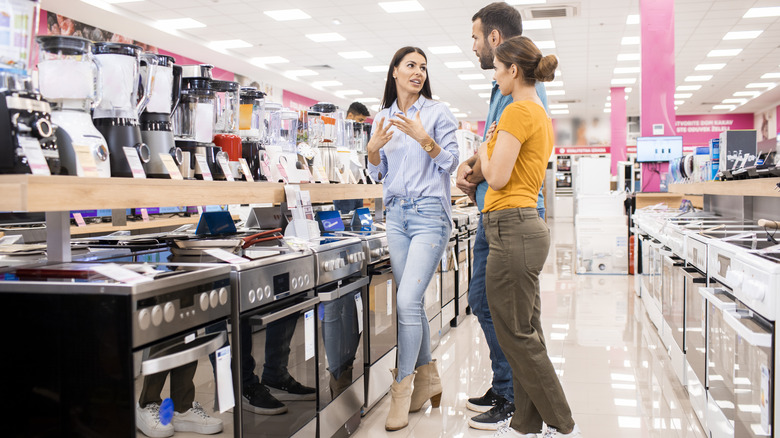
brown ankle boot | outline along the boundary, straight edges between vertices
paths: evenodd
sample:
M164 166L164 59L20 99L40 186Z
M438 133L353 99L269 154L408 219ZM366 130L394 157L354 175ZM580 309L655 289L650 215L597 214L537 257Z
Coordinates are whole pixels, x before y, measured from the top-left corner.
M429 363L421 366L416 369L416 373L414 381L414 389L411 398L410 408L409 412L418 412L429 398L433 408L438 408L440 404L442 392L442 387L441 382L436 365L435 359Z
M386 422L386 430L391 431L399 430L405 428L408 424L408 415L412 392L412 383L414 379L415 372L403 378L401 382L396 381L398 369L391 369L393 376L393 381L390 392L392 397L391 401L390 410Z

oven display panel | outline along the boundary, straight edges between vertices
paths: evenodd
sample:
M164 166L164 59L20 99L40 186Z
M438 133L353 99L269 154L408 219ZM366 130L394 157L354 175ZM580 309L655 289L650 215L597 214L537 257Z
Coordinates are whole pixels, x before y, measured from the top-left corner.
M290 291L290 277L288 272L283 274L277 275L273 277L273 285L274 295L276 295Z

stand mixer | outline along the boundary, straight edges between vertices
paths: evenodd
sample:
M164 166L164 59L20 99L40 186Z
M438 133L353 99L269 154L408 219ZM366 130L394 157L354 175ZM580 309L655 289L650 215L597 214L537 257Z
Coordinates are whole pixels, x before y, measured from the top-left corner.
M140 118L142 140L149 146L151 156L149 161L144 167L148 177L168 178L169 174L163 163L161 155L171 155L176 165L180 166L182 162L182 150L176 146L173 133L171 117L180 100L182 70L180 66L174 65L175 59L169 56L146 53L142 56L141 73L144 82L148 82L149 76L153 76L151 95L148 103Z
M142 52L141 48L135 45L115 43L94 43L93 52L100 68L100 83L102 91L102 98L93 112L93 122L108 143L111 175L117 177L132 177L133 173L124 148L129 147L134 149L143 164L149 163L151 156L150 148L143 141L138 120L141 113L145 108L149 100L153 75L148 75L140 99L137 98L140 84L140 60Z

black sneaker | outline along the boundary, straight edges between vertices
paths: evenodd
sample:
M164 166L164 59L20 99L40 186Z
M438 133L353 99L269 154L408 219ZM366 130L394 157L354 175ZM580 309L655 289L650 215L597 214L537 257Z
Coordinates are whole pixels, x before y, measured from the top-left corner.
M273 391L274 395L280 400L292 401L297 400L306 400L308 401L315 400L316 396L316 390L313 388L305 386L295 380L291 375L285 381L277 382L272 382L264 380L262 384L277 391Z
M244 393L242 399L242 409L262 415L279 415L287 412L288 408L271 394L266 386L258 383L255 383L244 389Z
M468 409L477 412L483 413L488 411L497 405L499 402L505 399L499 395L495 393L491 387L487 391L482 397L474 398L469 398L466 405Z
M513 403L502 398L501 402L487 412L480 414L469 419L468 423L470 427L481 430L498 430L501 425L508 423L515 411L515 407Z

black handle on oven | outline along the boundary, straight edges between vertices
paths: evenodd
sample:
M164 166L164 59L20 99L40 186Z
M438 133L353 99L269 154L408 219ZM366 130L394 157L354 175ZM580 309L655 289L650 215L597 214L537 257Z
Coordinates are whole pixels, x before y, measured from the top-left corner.
M276 312L263 317L259 318L260 325L266 325L281 319L298 312L302 310L313 306L320 302L319 297L315 297L295 305Z
M162 356L148 359L142 362L141 367L141 375L146 376L173 369L196 361L201 357L214 353L226 343L227 336L225 331L220 331L196 339L188 344L194 344L189 348L179 351L185 343L176 344L159 352ZM173 350L173 352L166 354L165 353Z
M388 274L392 272L392 266L388 264L384 267L380 268L375 268L370 271L371 276L372 275L384 275Z
M335 290L331 292L318 292L318 296L322 302L334 301L339 298L360 288L369 284L369 277L363 277L358 280L354 282L348 284L344 286L340 286Z

